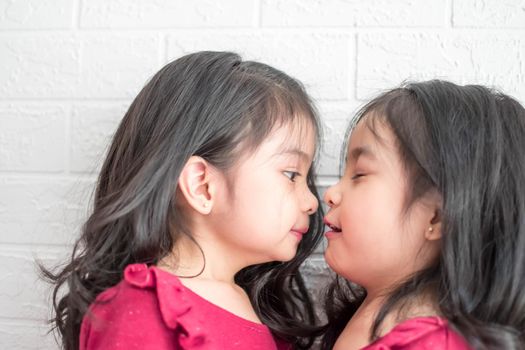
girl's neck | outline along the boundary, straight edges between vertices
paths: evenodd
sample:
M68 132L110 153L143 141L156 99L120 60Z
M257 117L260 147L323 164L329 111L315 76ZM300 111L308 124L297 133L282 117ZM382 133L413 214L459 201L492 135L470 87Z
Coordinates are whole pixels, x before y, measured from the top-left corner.
M235 284L234 277L237 272L244 267L240 261L234 259L233 254L226 254L226 250L221 249L221 246L212 242L199 242L199 246L184 236L179 239L172 253L159 262L158 266L179 277L185 286L201 297L237 316L256 323L261 323L259 317L253 308L247 293L239 286Z
M380 293L369 293L356 312L347 324L334 346L334 350L343 349L358 349L363 347L370 343L370 332L377 316L386 301L388 297ZM388 333L398 324L408 319L418 317L439 315L433 299L429 294L422 296L408 296L409 299L406 303L400 302L403 307L395 306L384 318L377 332L377 336L380 337Z
M430 316L439 316L440 313L432 293L429 292L416 295L410 295L406 296L395 305L388 313L385 317L378 332L380 336L387 333L398 324L404 321L412 318ZM361 306L356 313L356 315L362 313L366 319L371 318L370 325L371 326L384 304L388 300L388 296L382 293L377 293L373 294L368 294Z
M369 336L371 327L376 316L382 304L382 300L379 298L374 298L369 293L353 316L348 322L334 345L333 349L338 350L359 349L365 346L369 343Z
M171 254L159 262L159 266L165 268L180 278L187 278L187 277L233 284L235 274L246 266L235 260L232 254L226 254L220 246L211 242L201 241L197 244L185 236L181 236L178 240Z

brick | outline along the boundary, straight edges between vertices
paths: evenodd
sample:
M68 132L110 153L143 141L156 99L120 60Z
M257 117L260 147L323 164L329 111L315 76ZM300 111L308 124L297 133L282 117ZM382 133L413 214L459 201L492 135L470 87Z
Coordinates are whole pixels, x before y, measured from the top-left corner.
M8 320L0 320L0 348L5 349L30 350L55 350L60 348L55 341L52 334L46 334L51 328L42 321L38 322L32 322Z
M64 170L65 128L67 110L66 107L41 104L0 104L0 171L35 171L54 172Z
M106 152L110 145L113 136L128 107L128 104L114 104L95 105L93 104L78 105L74 106L71 124L71 139L70 170L76 172L98 173L103 162Z
M146 82L159 68L159 37L155 34L131 34L127 35L111 34L95 34L82 37L81 44L81 62L80 79L77 96L93 98L132 98L137 94Z
M257 0L239 0L221 1L199 0L194 1L172 0L143 1L139 0L117 0L113 1L99 0L84 1L81 11L81 27L88 28L143 28L216 27L240 27L253 25L255 21L255 8L257 4Z
M29 249L10 249L3 246L0 250L0 296L0 318L22 318L43 321L49 317L49 311L51 291L51 286L40 279L38 271L37 261L50 268L57 264L58 253L40 252L32 251Z
M523 39L518 35L506 35L505 40L496 34L470 34L410 33L396 34L375 33L360 35L358 39L357 98L367 99L381 91L398 85L404 80L426 80L436 78L450 80L461 84L474 83L498 87L521 100L525 100L525 68L522 63L525 47Z
M306 286L314 302L314 307L319 318L323 320L324 316L323 308L324 296L330 283L333 279L333 274L327 265L322 254L314 254L305 261L301 267L301 271L305 279Z
M321 176L337 176L340 174L341 156L342 147L345 140L345 133L354 114L358 107L355 103L349 103L329 104L325 103L320 105L320 113L322 117L323 123L324 140L321 149L319 163L317 167L317 174Z
M168 39L168 53L170 58L175 58L194 51L203 50L236 51L245 59L257 60L273 66L302 81L314 97L328 100L346 99L348 92L348 82L349 76L352 71L352 61L349 56L353 40L349 35L336 33L307 33L303 31L299 33L253 32L221 33L209 32L179 35L170 35Z
M365 1L349 0L322 1L314 0L263 0L261 6L262 26L321 26L338 27L371 26L377 27L392 26L399 26L403 27L412 26L443 26L445 22L446 2L438 0L421 1L409 0L394 1L380 0L371 0Z
M24 35L0 36L0 52L2 64L0 64L0 97L5 98L59 97L74 97L80 74L79 57L79 45L72 36L52 34L53 35L40 35L30 36Z
M46 179L25 178L18 176L17 178L7 177L0 177L0 224L0 243L37 244L70 244L74 242L78 235L81 226L86 218L88 207L94 187L93 180L60 178Z
M521 0L462 0L460 1L453 1L453 25L459 27L487 27L491 28L495 27L504 28L525 28L525 1Z
M68 0L37 0L9 1L5 0L0 2L0 29L54 29L71 28L74 14L74 1Z
M80 36L59 34L45 35L17 35L0 37L0 50L3 62L0 66L0 95L4 98L122 98L134 96L159 67L159 37L155 34L108 34L102 35L89 33Z

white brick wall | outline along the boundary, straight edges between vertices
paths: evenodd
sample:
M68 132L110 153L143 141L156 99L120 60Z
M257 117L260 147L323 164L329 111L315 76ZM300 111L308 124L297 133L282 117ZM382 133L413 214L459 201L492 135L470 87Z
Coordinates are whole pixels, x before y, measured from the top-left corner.
M87 212L94 179L108 141L131 100L149 77L168 61L188 52L205 49L238 51L246 58L260 60L280 68L303 81L318 103L325 125L325 146L319 168L321 189L335 180L337 175L339 148L347 120L360 104L378 92L408 79L444 78L463 83L493 84L525 102L525 0L223 0L0 0L0 349L57 349L43 322L49 313L48 290L37 280L34 258L50 263L58 261L70 247ZM318 253L308 264L311 281L319 283L323 269L322 256Z

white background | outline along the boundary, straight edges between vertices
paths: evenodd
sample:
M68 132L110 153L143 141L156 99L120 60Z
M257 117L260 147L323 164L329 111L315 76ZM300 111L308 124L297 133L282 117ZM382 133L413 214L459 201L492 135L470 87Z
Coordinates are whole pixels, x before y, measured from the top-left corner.
M359 105L382 90L411 79L445 78L461 83L479 83L498 87L524 102L525 95L525 1L508 0L188 0L0 0L0 349L57 349L52 336L46 336L47 327L43 321L49 314L48 288L36 278L35 257L52 265L69 250L87 213L93 183L109 139L131 100L149 77L170 60L197 50L229 50L239 52L245 59L256 59L272 65L303 81L319 106L325 126L325 146L319 168L321 189L336 180L339 150L344 126ZM323 272L322 255L318 254L310 262L307 271L313 284L321 284L319 274Z

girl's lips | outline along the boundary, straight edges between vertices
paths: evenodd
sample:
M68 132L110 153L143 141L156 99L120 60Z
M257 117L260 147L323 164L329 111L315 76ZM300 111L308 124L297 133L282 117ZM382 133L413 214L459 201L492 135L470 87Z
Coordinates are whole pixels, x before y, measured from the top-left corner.
M328 231L324 233L325 237L328 239L329 239L341 236L341 232L329 231Z
M341 229L338 227L329 222L325 217L324 220L323 220L326 226L327 226L331 229L329 231L325 232L325 237L328 239L336 237L340 235L341 233Z
M323 221L325 225L329 227L332 231L336 233L340 233L342 230L337 226L330 223L325 217Z
M306 234L308 232L308 228L309 227L305 228L292 229L292 231L297 232L301 234Z
M303 228L299 229L292 229L290 232L296 236L299 240L301 240L303 235L307 233L308 229L309 228Z

